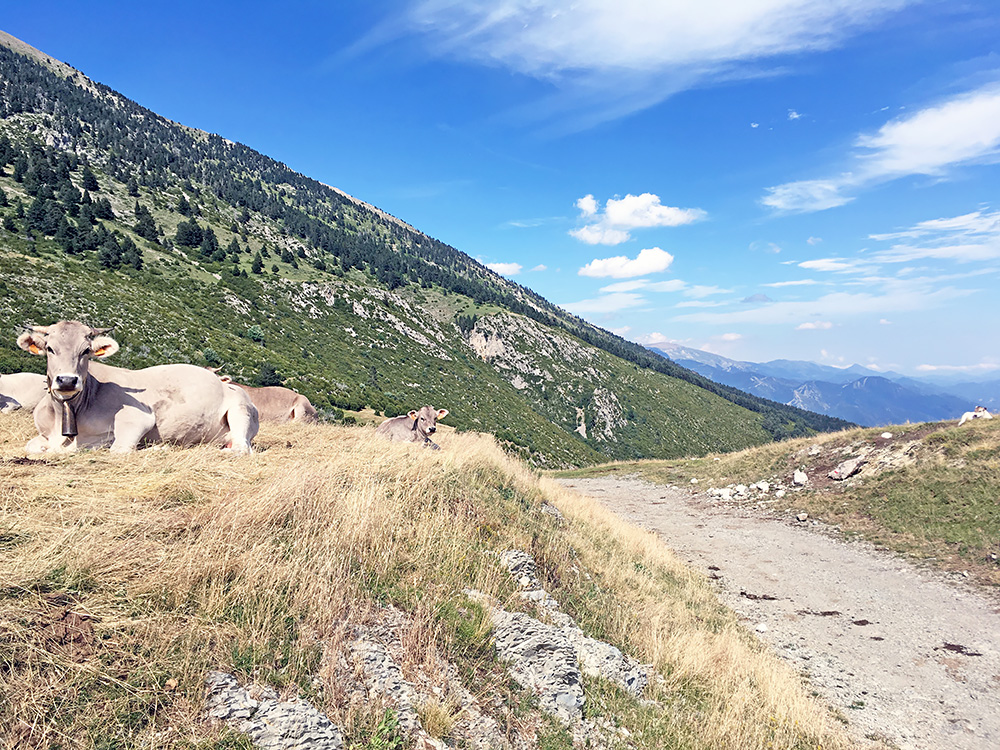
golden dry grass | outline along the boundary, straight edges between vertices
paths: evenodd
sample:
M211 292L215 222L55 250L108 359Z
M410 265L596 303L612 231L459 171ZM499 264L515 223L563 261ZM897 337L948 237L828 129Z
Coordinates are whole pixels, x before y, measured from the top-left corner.
M230 747L235 740L202 717L202 682L207 669L225 669L316 702L364 748L361 727L378 724L382 708L349 705L347 689L332 667L355 625L379 623L389 603L407 613L409 625L403 632L403 673L434 675L446 657L463 663L474 694L505 683L500 666L475 649L487 640L485 620L473 618L464 631L444 614L469 586L516 607L510 578L499 568L495 553L515 546L534 554L547 588L588 631L621 646L654 665L664 680L649 693L661 703L655 710L609 691L601 704L633 732L637 747L730 748L734 749L847 747L826 711L807 697L797 677L742 630L700 576L683 567L652 535L629 526L591 502L558 487L500 450L489 435L440 434L441 452L380 441L369 427L266 426L251 457L230 456L212 448L148 450L125 456L99 451L25 462L22 449L33 431L29 415L14 414L0 421L0 739L10 747ZM446 694L441 705L421 708L438 733L446 734L453 720ZM543 500L557 505L570 521L565 528L537 511ZM59 623L74 623L75 640Z

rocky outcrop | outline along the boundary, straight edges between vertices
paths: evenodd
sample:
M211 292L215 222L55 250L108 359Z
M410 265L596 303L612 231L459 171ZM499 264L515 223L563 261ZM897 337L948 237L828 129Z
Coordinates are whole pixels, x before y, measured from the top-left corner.
M253 685L242 688L232 674L212 670L206 677L206 709L209 716L224 721L235 729L248 735L256 747L266 750L341 750L344 746L342 733L326 716L304 701L281 701L275 691L269 688Z

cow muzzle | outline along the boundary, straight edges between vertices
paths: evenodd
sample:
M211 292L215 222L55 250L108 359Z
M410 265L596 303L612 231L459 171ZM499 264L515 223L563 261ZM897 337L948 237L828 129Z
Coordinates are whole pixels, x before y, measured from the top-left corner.
M74 374L62 374L54 377L50 384L50 389L53 396L59 400L64 401L74 398L82 390L80 377Z

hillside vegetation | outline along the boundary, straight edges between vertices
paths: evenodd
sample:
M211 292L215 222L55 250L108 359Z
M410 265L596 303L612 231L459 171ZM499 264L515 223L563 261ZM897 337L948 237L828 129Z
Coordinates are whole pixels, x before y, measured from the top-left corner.
M243 145L173 123L8 36L0 35L0 312L9 332L0 338L0 368L7 372L41 367L13 347L18 326L75 317L96 326L113 326L124 345L116 363L130 367L177 361L224 367L237 380L259 384L282 382L304 393L333 420L366 407L392 415L426 403L450 409L449 422L460 429L487 430L537 464L552 467L588 464L606 458L668 457L729 450L845 426L844 422L761 399L713 382L564 312L532 292L502 278L463 253L342 192L301 175Z
M798 678L757 642L717 600L706 579L686 568L650 534L625 525L598 505L539 477L483 434L446 432L439 453L375 440L372 428L327 426L266 428L252 457L231 457L214 448L146 450L125 457L98 451L36 461L19 457L33 429L27 414L14 414L0 422L0 745L10 748L249 748L247 737L205 715L204 683L209 670L221 670L285 697L298 696L325 712L343 731L347 748L409 747L396 703L365 685L354 644L363 635L387 648L418 695L416 711L424 732L457 747L473 707L493 718L508 747L570 748L571 729L540 710L534 696L516 686L494 652L486 599L512 610L536 613L498 558L506 550L522 550L534 557L543 586L588 634L614 644L655 670L641 701L601 679L587 678L584 717L608 735L592 747L737 749L847 747L835 720L807 696ZM475 697L474 705L459 708L466 692Z
M708 489L764 481L792 488L792 472L803 469L809 480L804 487L791 489L784 497L756 494L741 502L767 512L795 515L804 512L851 535L857 535L947 571L960 572L991 588L1000 587L1000 420L974 420L959 428L955 421L852 430L758 447L728 454L678 461L619 462L566 474L576 476L616 473L639 474L650 481ZM831 470L856 457L864 460L857 474L841 481L829 478Z

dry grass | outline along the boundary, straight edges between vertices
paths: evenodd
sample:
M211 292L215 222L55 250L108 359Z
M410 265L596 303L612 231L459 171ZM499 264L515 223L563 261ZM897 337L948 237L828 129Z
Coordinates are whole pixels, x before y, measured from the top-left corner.
M220 668L313 700L347 730L354 747L368 747L360 727L381 725L381 708L349 706L347 688L327 666L343 653L354 626L379 624L389 603L409 614L403 640L405 674L433 675L445 657L457 662L473 693L491 691L505 679L489 653L486 620L459 593L469 586L513 602L511 583L492 553L512 547L527 549L537 558L550 589L590 632L616 642L656 665L665 681L650 694L663 704L655 710L606 689L600 702L636 735L637 747L730 748L805 748L845 746L823 710L805 697L797 678L764 651L716 601L705 581L682 566L653 538L547 481L499 450L490 436L441 434L439 452L378 441L370 428L267 426L250 458L226 455L213 448L149 450L122 457L99 451L35 461L24 461L22 447L33 432L29 415L14 414L0 421L0 741L11 747L236 747L242 741L202 717L202 681L206 670ZM450 704L421 708L442 735L451 729ZM544 498L558 505L571 520L565 530L536 510Z

